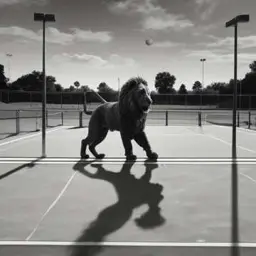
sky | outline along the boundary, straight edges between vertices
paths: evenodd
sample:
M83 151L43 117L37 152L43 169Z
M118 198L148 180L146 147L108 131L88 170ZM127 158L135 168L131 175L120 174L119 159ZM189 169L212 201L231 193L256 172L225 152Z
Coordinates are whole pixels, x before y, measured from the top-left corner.
M204 87L213 82L228 82L234 75L233 61L234 29L224 27L227 21L240 14L250 14L250 22L245 24L239 24L238 31L238 78L242 78L249 70L249 64L256 59L256 19L254 15L256 8L255 0L110 0L0 0L0 64L5 65L5 74L13 81L22 75L27 74L35 70L42 70L42 22L34 22L34 13L39 12L55 14L56 22L46 22L46 74L56 77L57 82L66 88L78 80L81 85L89 85L92 89L96 89L100 82L105 82L114 89L118 89L118 77L121 85L133 76L140 76L146 79L151 89L154 89L155 78L158 72L168 72L176 77L174 88L178 89L183 82L189 90L197 79L202 82L202 65L201 58L206 58L204 65ZM153 44L149 46L145 44L145 39L151 39ZM11 53L13 57L7 57L6 53Z

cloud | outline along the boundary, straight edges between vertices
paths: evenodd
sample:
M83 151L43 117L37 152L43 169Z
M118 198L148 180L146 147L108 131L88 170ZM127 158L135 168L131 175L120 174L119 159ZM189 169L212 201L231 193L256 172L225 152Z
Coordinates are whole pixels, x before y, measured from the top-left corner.
M117 54L111 54L109 60L109 64L114 67L115 66L120 66L133 67L137 65L136 61L134 59L130 58L125 58Z
M112 39L111 33L107 31L99 32L93 32L90 30L85 31L78 28L73 28L71 29L73 33L76 40L79 41L96 41L105 43L106 42L110 42Z
M111 69L120 67L134 67L137 65L135 60L134 60L130 58L125 58L117 54L113 54L109 56L109 59L104 59L99 56L87 54L83 53L84 54L75 54L61 53L63 54L55 55L53 56L53 60L60 63L71 62L75 63L79 63L88 66L86 67L97 68Z
M173 47L180 46L183 44L169 41L163 41L161 42L157 42L153 43L151 47L164 48L169 48Z
M36 5L46 5L48 2L48 0L0 0L0 8L4 6L8 6L20 4L31 5L35 4Z
M234 61L234 56L233 52L225 52L221 50L212 51L208 50L191 50L190 52L185 55L188 57L195 57L202 58L202 57L206 58L206 62L208 61L212 63L212 62L223 63L233 63ZM238 63L248 63L256 59L256 54L248 53L238 53Z
M156 17L152 16L148 17L142 22L143 26L144 29L161 30L165 30L171 28L175 30L181 30L185 28L192 27L193 25L191 21L184 19L183 19L181 15L175 15L167 14L162 16Z
M214 39L214 42L206 43L205 46L210 47L222 47L227 48L229 49L234 47L234 37L219 38L217 37L212 36L211 38ZM238 47L241 49L255 48L256 46L256 35L252 35L250 36L238 37Z
M60 32L57 28L49 27L46 30L46 40L48 43L52 43L64 45L68 45L77 42L97 42L106 43L111 41L112 39L111 33L107 31L98 32L86 31L76 28L71 28L71 33ZM19 27L12 26L14 27L0 27L0 35L6 35L11 36L28 39L38 41L42 41L42 30L35 32L31 30Z
M86 54L72 54L64 53L62 54L53 56L53 60L60 62L64 62L69 61L73 62L84 63L92 67L100 67L105 66L108 62L100 57L98 56Z
M108 5L110 10L115 13L120 14L130 14L128 15L135 14L140 15L141 19L142 19L141 24L142 28L146 30L150 29L153 30L164 30L172 28L172 29L179 30L194 26L193 23L182 15L179 15L168 13L168 11L159 5L156 0L123 0L125 1L112 2Z
M195 0L196 8L196 9L202 20L206 20L213 14L220 2L220 0Z

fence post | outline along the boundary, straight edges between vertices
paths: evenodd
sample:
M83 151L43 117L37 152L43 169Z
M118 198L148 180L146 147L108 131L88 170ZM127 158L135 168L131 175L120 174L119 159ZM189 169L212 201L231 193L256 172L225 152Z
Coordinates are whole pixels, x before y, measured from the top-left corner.
M83 126L83 118L82 120L83 116L82 118L83 112L84 111L80 111L79 114L79 127L82 128Z
M16 110L16 134L19 134L20 132L20 111L18 110Z
M237 111L237 127L240 127L240 113L241 112Z
M198 112L198 124L201 128L202 125L201 114L201 112Z
M249 118L248 123L248 129L250 129L251 123L251 112L249 110L248 115L249 113L249 117L248 120Z
M167 109L165 113L166 119L166 126L168 126L168 111Z

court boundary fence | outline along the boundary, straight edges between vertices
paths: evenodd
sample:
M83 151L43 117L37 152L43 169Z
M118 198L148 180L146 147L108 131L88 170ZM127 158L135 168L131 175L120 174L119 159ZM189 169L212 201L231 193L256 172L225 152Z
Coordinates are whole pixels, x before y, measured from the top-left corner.
M233 102L233 94L208 94L204 93L196 94L198 93L186 94L166 94L152 93L151 96L153 100L153 104L160 105L171 105L194 106L208 107L211 106L218 108L232 108ZM108 102L113 102L118 100L118 93L97 93L93 90L89 92L74 91L76 92L47 92L47 104L60 105L60 109L65 105L83 105L84 99L89 103L94 103L102 102L102 98ZM33 103L42 103L42 93L39 91L20 91L0 90L0 101L6 103L20 103L24 102L32 104ZM239 109L256 109L256 95L252 94L239 94L237 99L237 104Z

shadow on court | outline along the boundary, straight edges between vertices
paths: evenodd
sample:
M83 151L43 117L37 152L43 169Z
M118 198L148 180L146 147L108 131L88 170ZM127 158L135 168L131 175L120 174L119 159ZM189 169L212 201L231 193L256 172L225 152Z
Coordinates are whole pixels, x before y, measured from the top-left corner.
M13 174L14 174L19 171L23 169L28 167L29 168L33 168L35 166L36 162L37 162L42 159L42 157L38 157L38 158L34 160L29 163L24 164L17 167L5 173L0 175L0 180L1 180Z
M165 222L165 218L161 216L161 209L159 205L163 198L162 192L163 190L163 186L159 184L150 183L152 171L158 167L158 163L148 164L145 160L145 172L143 176L139 178L135 178L131 173L134 162L125 162L118 173L110 171L105 169L102 164L92 164L91 166L97 169L95 173L88 172L85 168L88 163L79 162L72 168L78 171L87 177L94 179L100 179L111 183L114 187L118 197L117 201L100 212L94 221L90 223L76 240L76 242L103 242L108 235L122 228L131 217L134 209L147 203L149 209L143 214L139 218L135 219L135 224L142 229L155 228L164 224ZM72 256L96 255L104 248L99 246L95 247L89 247L77 246L79 247L74 247L71 253Z

